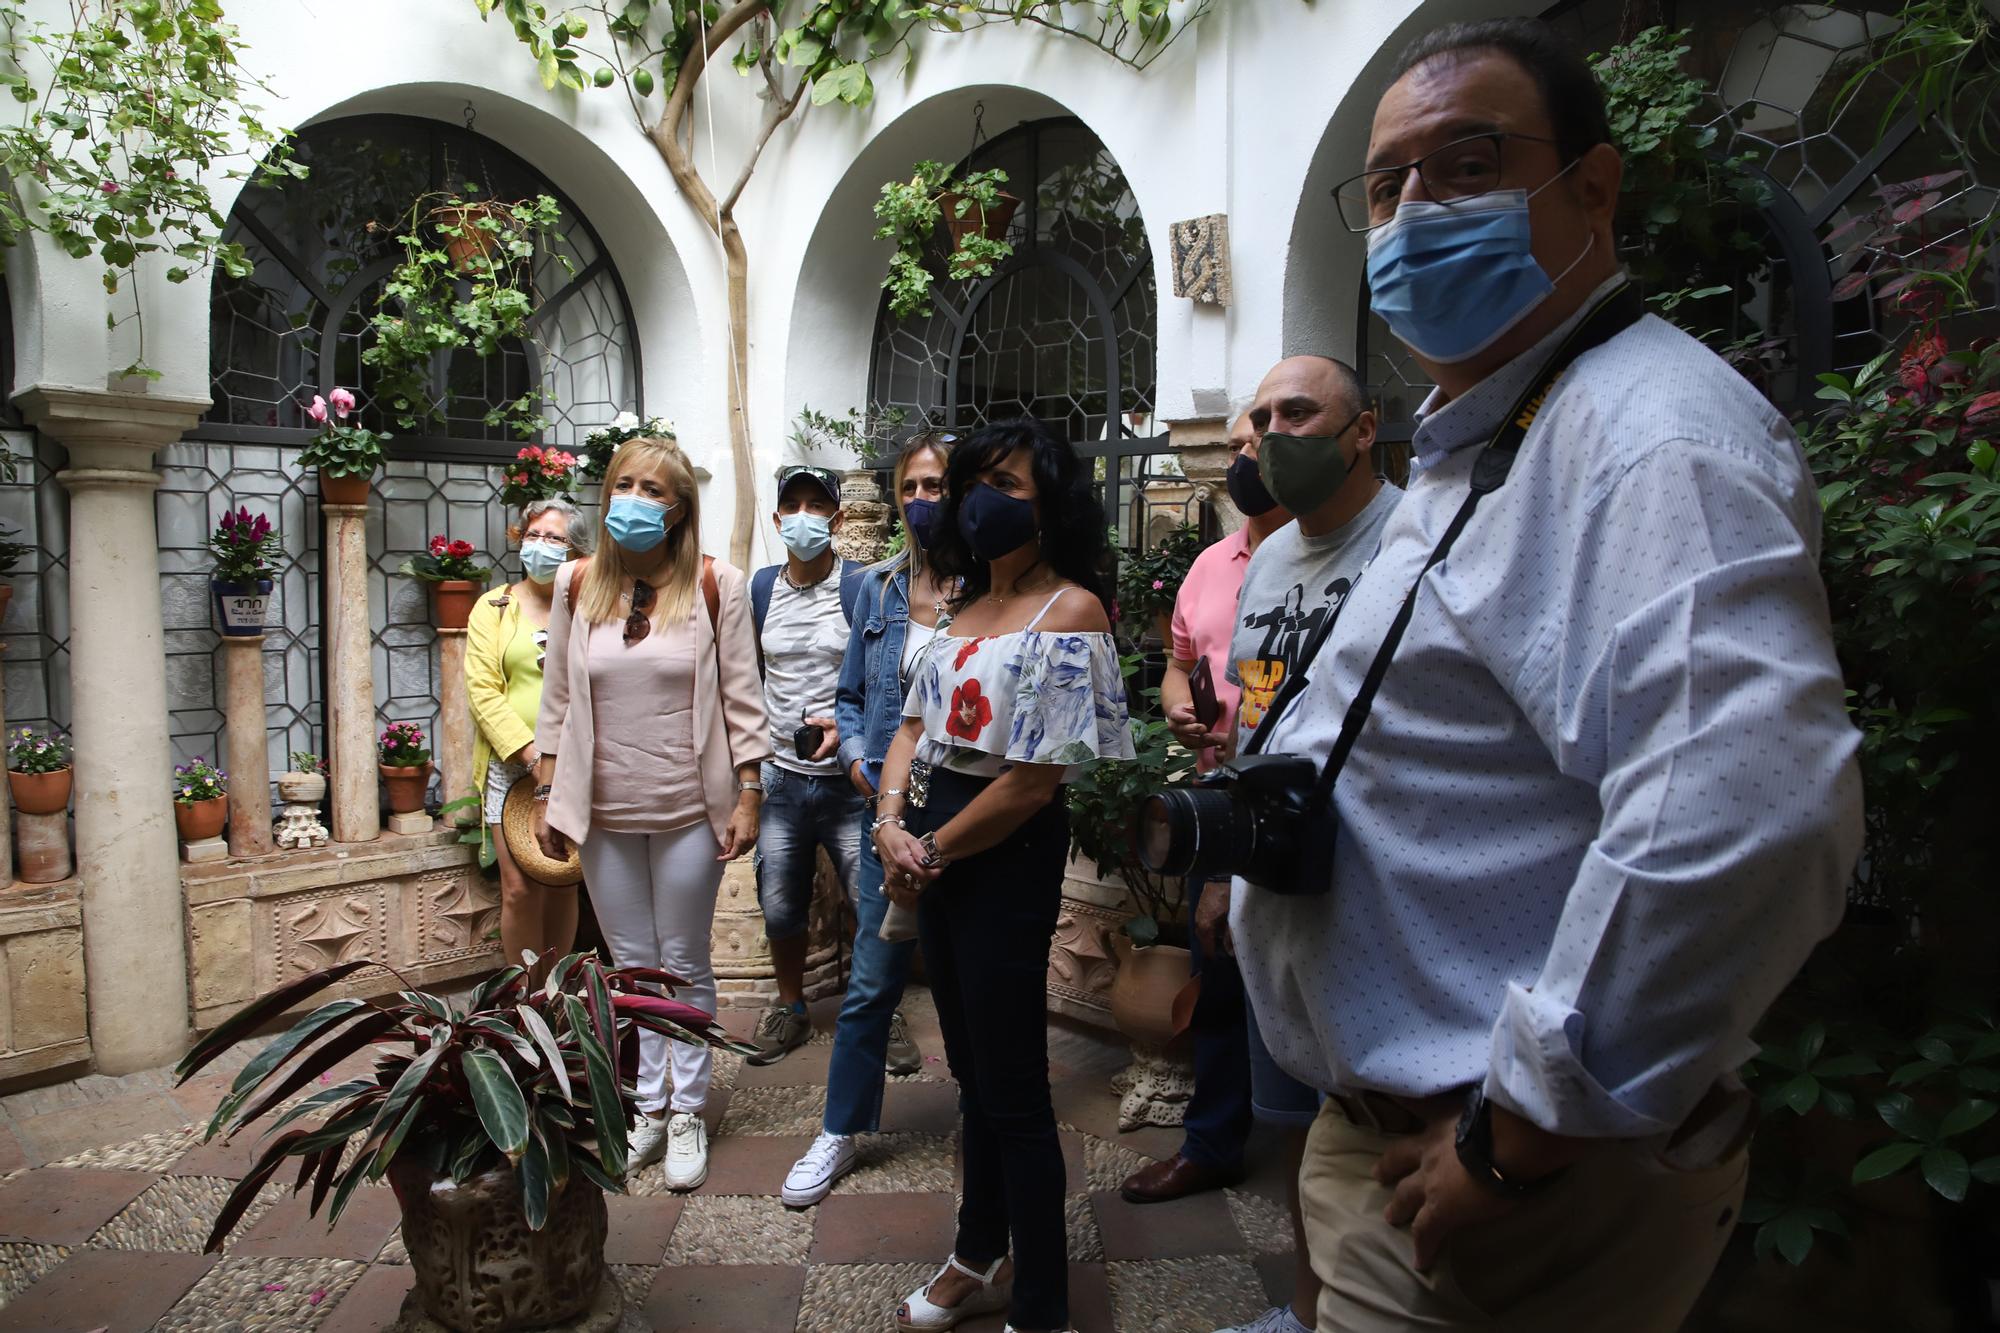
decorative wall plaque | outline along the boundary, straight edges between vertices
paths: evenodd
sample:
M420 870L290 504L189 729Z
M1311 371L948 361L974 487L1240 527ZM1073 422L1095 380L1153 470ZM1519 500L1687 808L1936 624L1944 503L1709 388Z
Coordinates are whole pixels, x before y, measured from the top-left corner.
M1170 238L1175 295L1204 303L1227 306L1232 300L1227 217L1222 213L1171 223Z

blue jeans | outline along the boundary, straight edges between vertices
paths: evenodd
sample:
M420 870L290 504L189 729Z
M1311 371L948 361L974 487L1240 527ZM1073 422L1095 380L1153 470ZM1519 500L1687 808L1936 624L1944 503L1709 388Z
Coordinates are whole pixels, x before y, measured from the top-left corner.
M764 796L756 858L756 878L767 938L778 941L803 935L808 928L817 850L826 849L846 893L853 899L858 884L865 804L844 774L812 775L797 773L766 760L761 769Z
M1201 977L1201 989L1191 1023L1195 1087L1184 1113L1182 1157L1205 1166L1231 1171L1241 1164L1252 1121L1251 1076L1247 1003L1241 974L1233 956L1206 956L1199 932L1191 932L1191 972ZM1193 921L1207 883L1188 884L1188 920Z
M824 1126L825 1132L844 1135L878 1131L885 1087L884 1066L891 1022L905 989L917 941L887 943L878 934L888 903L883 887L883 871L871 839L863 839L859 861L857 920L848 985L837 1023L830 1060Z

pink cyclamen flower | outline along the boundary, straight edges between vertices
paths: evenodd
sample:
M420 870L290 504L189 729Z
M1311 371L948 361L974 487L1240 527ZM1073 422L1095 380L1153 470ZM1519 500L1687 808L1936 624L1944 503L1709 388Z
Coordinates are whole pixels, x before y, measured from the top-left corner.
M356 401L352 393L342 388L334 388L328 397L328 401L337 416L344 418L355 408Z
M1156 591L1163 590L1164 586L1163 580L1157 579L1152 582L1152 589Z
M315 395L312 401L305 410L307 416L317 424L325 424L328 419L328 409L326 401L322 396Z
M107 195L115 195L119 190L119 186L115 181L106 180L101 182L99 187L102 192Z

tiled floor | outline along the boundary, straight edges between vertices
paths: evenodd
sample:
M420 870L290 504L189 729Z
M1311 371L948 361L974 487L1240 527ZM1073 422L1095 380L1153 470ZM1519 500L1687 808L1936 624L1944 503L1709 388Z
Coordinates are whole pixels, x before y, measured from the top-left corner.
M234 1179L250 1166L249 1142L200 1144L207 1115L234 1073L234 1065L175 1090L163 1072L81 1080L0 1099L0 1330L378 1330L392 1323L409 1284L394 1198L384 1186L362 1189L331 1234L279 1187L257 1202L219 1257L201 1254L202 1243ZM951 1244L956 1109L928 996L912 993L905 1010L927 1058L924 1073L890 1083L881 1134L862 1141L863 1162L818 1209L788 1211L776 1197L785 1172L818 1129L833 1012L826 1007L813 1043L773 1067L751 1068L721 1057L708 1115L712 1129L710 1178L699 1192L667 1195L653 1167L627 1197L611 1197L607 1257L628 1299L627 1328L834 1333L892 1329L894 1304L933 1271ZM1178 1131L1119 1132L1107 1077L1122 1059L1118 1046L1078 1029L1052 1029L1052 1073L1069 1177L1068 1223L1073 1323L1085 1333L1203 1333L1261 1312L1288 1283L1290 1237L1276 1157L1260 1145L1244 1187L1144 1209L1123 1203L1115 1188L1129 1170L1178 1146ZM973 1333L999 1333L997 1315L961 1326Z

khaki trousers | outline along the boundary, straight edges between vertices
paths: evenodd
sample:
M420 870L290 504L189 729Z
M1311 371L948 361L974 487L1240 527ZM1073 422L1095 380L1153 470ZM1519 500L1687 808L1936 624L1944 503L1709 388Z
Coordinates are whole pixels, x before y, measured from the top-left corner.
M1747 1152L1740 1150L1715 1167L1681 1172L1630 1143L1608 1143L1508 1214L1450 1236L1431 1274L1415 1272L1410 1235L1382 1220L1392 1192L1377 1184L1370 1173L1392 1136L1353 1124L1329 1101L1310 1129L1299 1185L1311 1263L1322 1284L1317 1333L1401 1333L1405 1330L1500 1330L1522 1333L1675 1333L1696 1302L1734 1227L1745 1187Z

